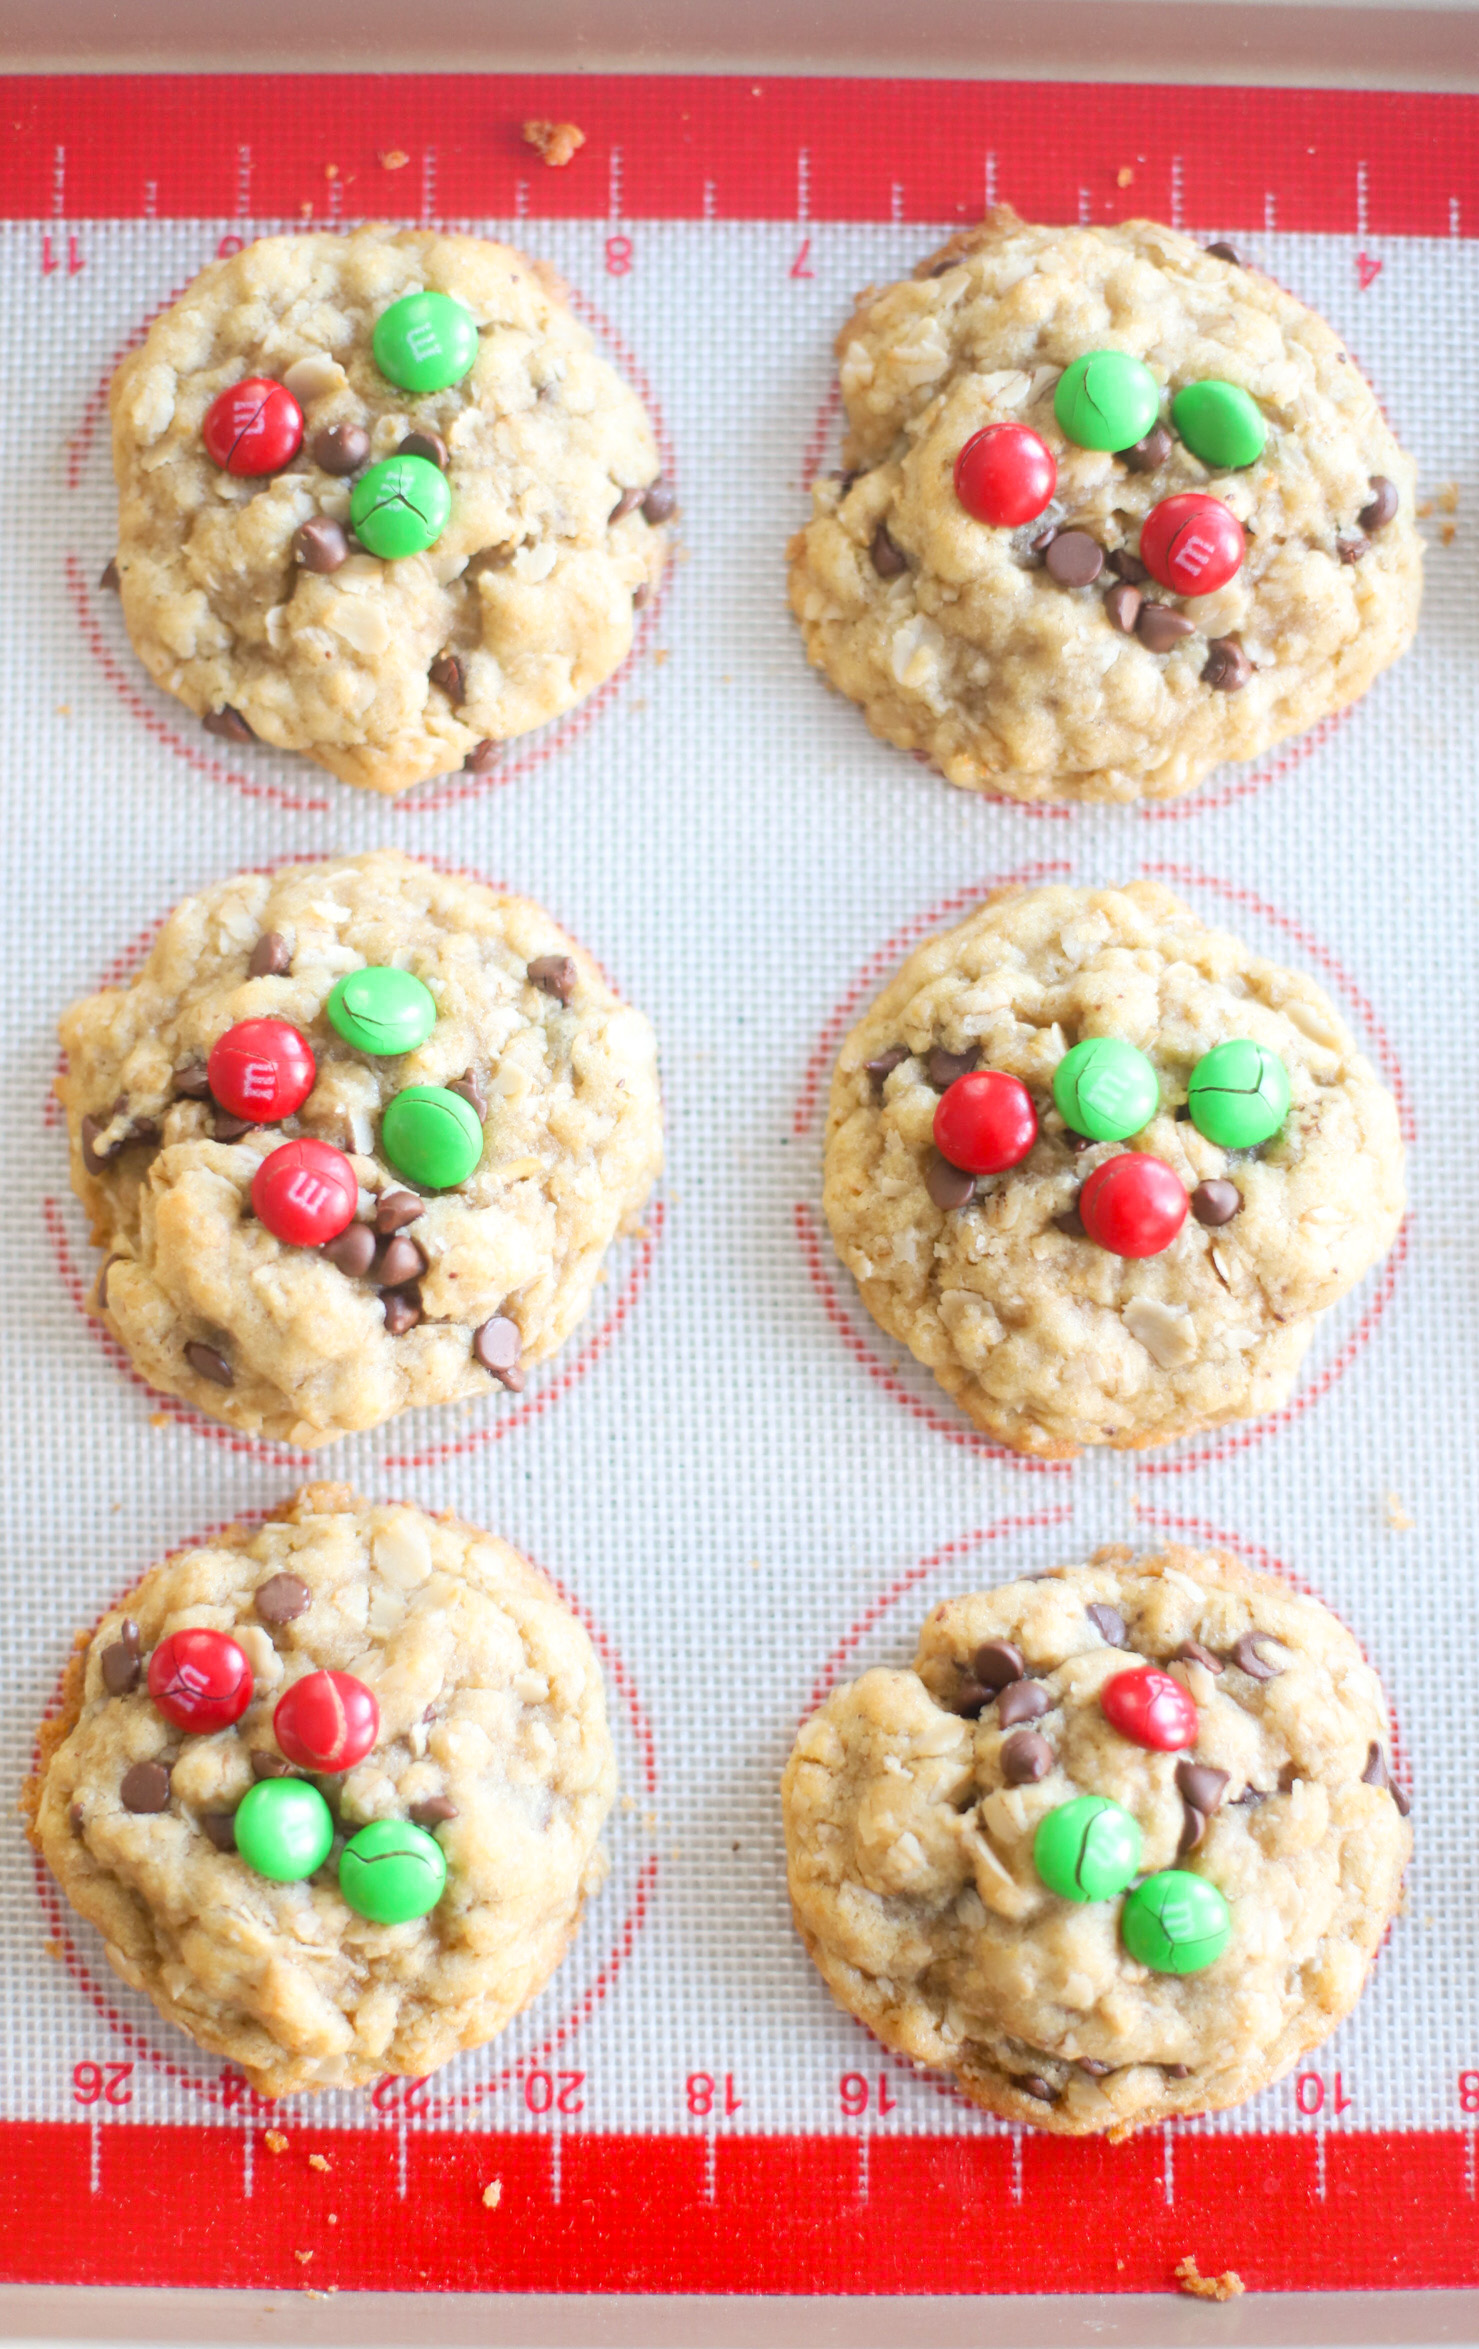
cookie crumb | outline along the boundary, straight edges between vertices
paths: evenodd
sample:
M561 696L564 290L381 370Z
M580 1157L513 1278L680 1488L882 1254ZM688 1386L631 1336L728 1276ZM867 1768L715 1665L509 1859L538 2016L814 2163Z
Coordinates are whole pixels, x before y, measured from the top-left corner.
M339 166L335 163L326 163L324 167L324 176L326 181L333 182L339 177Z
M393 171L403 168L409 163L410 158L405 150L396 148L379 152L377 159L384 170Z
M311 2261L314 2256L313 2250L296 2250L294 2256L299 2263L305 2265Z
M484 2206L489 2209L496 2208L501 2201L502 2191L501 2179L496 2178L484 2186L481 2198Z
M1447 546L1452 544L1456 535L1457 524L1452 521L1446 520L1440 525L1440 537L1442 545Z
M1189 2253L1176 2266L1177 2289L1184 2294L1206 2300L1224 2302L1243 2295L1245 2287L1238 2273L1230 2269L1216 2276L1204 2277L1199 2272L1195 2256Z
M326 2157L319 2153L311 2153L308 2158L308 2166L315 2170L326 2173L331 2170L331 2163Z
M1414 1520L1406 1510L1396 1492L1388 1489L1383 1496L1383 1513L1387 1527L1391 1530L1400 1532L1414 1529Z
M525 121L522 127L522 139L537 151L548 168L561 168L568 165L577 151L586 143L584 132L572 122L556 122L536 118Z
M48 1938L43 1945L46 1955L53 1960L60 1961L62 1957L62 1946L60 1940L53 1938Z
M149 1414L149 1424L156 1429L168 1427L171 1423L170 1415L162 1410Z
M1457 512L1459 503L1459 488L1455 482L1448 482L1440 486L1437 495L1437 506L1444 514L1453 514Z
M289 2142L287 2136L279 2131L270 2130L265 2133L264 2141L267 2150L274 2155L279 2154L286 2150Z
M1116 175L1116 185L1122 189L1133 185L1135 174L1132 166L1124 165L1119 168Z

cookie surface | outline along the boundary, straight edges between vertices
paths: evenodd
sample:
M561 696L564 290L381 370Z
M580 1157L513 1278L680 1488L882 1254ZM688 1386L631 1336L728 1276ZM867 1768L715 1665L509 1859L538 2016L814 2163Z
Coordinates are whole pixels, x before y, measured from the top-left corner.
M587 1309L610 1242L635 1225L661 1164L661 1113L654 1041L646 1019L615 996L592 959L537 906L389 851L220 882L174 909L134 979L73 1005L62 1022L73 1184L109 1257L93 1301L146 1380L243 1430L311 1448L415 1406L487 1394L555 1351ZM252 1180L265 1157L300 1135L343 1151L358 1183L366 1266L346 1271L322 1247L289 1245L252 1214ZM316 1061L315 1087L294 1117L242 1131L206 1094L209 1049L233 1025L265 1017L287 1022L307 1038ZM465 1083L480 1106L466 1121L482 1156L468 1179L439 1193L404 1179L384 1153L384 1111L407 1088ZM325 1010L334 983L361 967L390 965L419 978L435 1003L435 1026L417 1049L386 1058L346 1043ZM501 1378L478 1357L475 1334L492 1320L504 1322ZM405 1220L386 1230L387 1200L398 1193ZM252 977L252 960L283 966ZM393 1238L411 1245L388 1263Z
M572 708L616 670L632 645L634 598L644 602L661 573L665 534L642 511L660 468L652 426L637 396L595 349L553 274L509 247L474 238L371 226L351 233L267 238L205 268L119 368L112 387L113 455L121 502L117 570L127 631L153 679L202 717L232 710L262 742L306 754L348 782L391 794L462 764L481 744L516 737ZM444 443L452 516L428 550L386 562L359 547L327 575L302 566L294 534L320 516L348 530L354 479L416 432ZM455 298L477 323L478 356L464 380L426 395L399 389L375 363L372 332L390 305L426 288ZM201 433L213 400L253 376L286 383L304 414L303 446L280 471L252 479L218 468ZM321 434L338 429L366 441L359 465L329 470L313 455ZM672 511L664 490L649 510Z
M506 1544L457 1520L403 1505L362 1503L345 1486L308 1486L263 1526L243 1526L157 1565L102 1622L69 1674L61 1717L42 1729L42 1765L27 1791L33 1837L72 1907L99 1930L116 1971L208 2051L238 2065L265 2095L362 2085L388 2072L419 2076L497 2035L549 1980L607 1869L597 1841L616 1787L600 1671L588 1635L547 1583ZM226 1822L256 1783L288 1772L272 1721L285 1690L320 1669L354 1674L378 1699L380 1735L372 1752L342 1775L311 1777L335 1811L335 1849L323 1868L301 1882L272 1882L231 1848ZM424 1917L380 1926L351 1910L337 1886L341 1842L371 1821L412 1821L420 1810L447 1861L446 1892ZM162 1716L147 1691L149 1654L169 1635L200 1625L231 1635L249 1656L254 1699L235 1725L211 1734L185 1735ZM138 1812L123 1801L125 1774L151 1763L168 1775L161 1808ZM112 1694L103 1663L136 1628L136 1684Z
M810 657L885 741L926 755L953 784L1028 799L1134 800L1183 794L1221 761L1246 760L1356 699L1410 641L1422 588L1414 472L1333 330L1263 275L1206 253L1178 232L1144 221L1103 228L1033 227L1002 207L897 285L868 291L836 340L847 424L843 476L816 482L813 520L791 542L791 599ZM1173 438L1164 462L1137 472L1121 456L1072 445L1054 418L1055 386L1076 358L1105 347L1142 358L1161 387L1164 423L1175 391L1215 378L1250 395L1269 430L1261 456L1242 470L1216 470ZM1192 490L1216 495L1248 534L1243 566L1218 592L1189 600L1144 586L1192 627L1162 652L1110 622L1111 568L1082 586L1060 585L1032 543L1051 527L1085 533L1105 558L1138 555L1142 523L1158 502ZM1020 529L973 520L954 493L954 461L972 435L997 422L1030 426L1058 461L1054 502ZM1217 690L1203 677L1212 641L1240 646L1252 672L1238 690ZM1360 526L1377 476L1390 481L1400 501L1394 519L1369 533Z
M791 1898L800 1935L837 2001L900 2055L947 2071L970 2099L1007 2119L1070 2134L1127 2128L1238 2103L1280 2076L1352 2009L1397 1901L1411 1842L1403 1798L1389 1789L1389 1730L1382 1690L1351 1636L1320 1604L1220 1553L1173 1549L1137 1562L1126 1550L934 1608L910 1669L875 1669L833 1692L801 1730L782 1782ZM1217 1888L1232 1914L1226 1952L1199 1973L1157 1972L1129 1958L1120 1936L1122 1897L1081 1902L1051 1893L1033 1865L1036 1830L1050 1811L1084 1796L1108 1797L1138 1822L1144 1875L1180 1867ZM1106 1682L1144 1662L1170 1675L1195 1704L1196 1744L1182 1752L1150 1750L1112 1729L1098 1701ZM974 1680L973 1661L987 1641L1017 1650L1021 1676L994 1692ZM1188 1782L1211 1803L1194 1844L1177 1771L1199 1770ZM1005 1747L1027 1737L1043 1746L1027 1783ZM1178 1659L1185 1642L1199 1642L1204 1661Z
M921 1360L980 1428L1021 1452L1068 1458L1081 1445L1147 1446L1277 1407L1289 1392L1318 1315L1354 1285L1394 1240L1403 1209L1403 1155L1395 1105L1321 989L1205 924L1162 885L1139 881L1122 890L1012 889L913 953L843 1044L831 1086L823 1201L835 1244L876 1321ZM1240 1200L1232 1219L1210 1229L1189 1214L1168 1249L1140 1260L1114 1255L1071 1227L1083 1182L1099 1165L1132 1148L1165 1160L1186 1187L1231 1180ZM977 1065L1016 1077L1034 1097L1039 1129L1029 1157L1006 1172L979 1180L966 1207L941 1208L931 1194L934 1112L949 1076ZM1246 1037L1267 1047L1287 1069L1293 1102L1281 1131L1257 1150L1224 1150L1184 1116L1189 1079L1200 1057L1225 1040ZM1159 1080L1159 1108L1133 1138L1076 1145L1052 1099L1053 1073L1073 1045L1096 1035L1125 1039L1148 1057ZM865 1064L898 1055L881 1078Z

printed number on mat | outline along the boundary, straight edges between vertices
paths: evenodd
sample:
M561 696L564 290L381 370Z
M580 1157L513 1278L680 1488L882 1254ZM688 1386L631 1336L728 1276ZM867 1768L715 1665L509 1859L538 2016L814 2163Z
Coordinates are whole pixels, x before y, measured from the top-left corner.
M1339 2114L1350 2108L1354 2098L1344 2090L1342 2074L1336 2071L1331 2087L1319 2073L1305 2072L1296 2076L1294 2087L1296 2105L1301 2114L1312 2117L1326 2111Z
M881 2073L874 2085L865 2076L855 2072L843 2075L839 2083L839 2095L844 2116L859 2118L871 2108L881 2115L887 2115L895 2109L897 2100L892 2095L887 2076Z
M74 2100L80 2105L89 2106L101 2101L114 2106L125 2105L132 2101L132 2092L127 2083L134 2068L133 2062L111 2062L104 2064L83 2060L74 2065L72 2076Z
M540 2070L533 2070L524 2078L523 2091L526 2108L535 2115L543 2115L553 2110L563 2114L580 2113L586 2108L581 2092L586 2075L581 2071L562 2071L556 2075Z
M721 2092L714 2077L706 2073L688 2075L686 2083L687 2110L694 2117L707 2117L721 2112L731 2116L741 2108L743 2100L735 2090L732 2074L725 2074L722 2085L722 2101L718 2101Z

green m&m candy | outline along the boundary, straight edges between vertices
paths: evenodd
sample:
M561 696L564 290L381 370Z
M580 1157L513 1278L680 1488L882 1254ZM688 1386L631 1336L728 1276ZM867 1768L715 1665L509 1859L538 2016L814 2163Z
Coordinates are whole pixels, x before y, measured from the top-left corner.
M437 1021L436 1001L424 983L409 972L386 966L374 966L344 974L335 984L326 1003L328 1018L337 1032L351 1046L377 1056L399 1055L416 1049L431 1033Z
M1120 1919L1121 1938L1129 1956L1154 1971L1182 1975L1199 1972L1214 1964L1223 1955L1231 1935L1231 1915L1221 1891L1203 1877L1172 1868L1146 1878L1126 1900Z
M1103 350L1088 353L1072 363L1060 379L1054 397L1054 415L1065 436L1079 447L1119 453L1147 436L1159 418L1160 387L1147 365L1128 353Z
M1108 1900L1123 1891L1139 1870L1142 1845L1141 1829L1131 1812L1105 1797L1083 1795L1046 1813L1035 1834L1033 1857L1038 1874L1050 1890L1073 1902L1086 1903Z
M1184 445L1209 467L1235 470L1252 464L1262 452L1267 439L1267 427L1259 409L1246 390L1218 378L1187 385L1173 397L1171 420Z
M1065 1055L1053 1077L1053 1099L1066 1124L1075 1132L1097 1140L1121 1140L1139 1132L1156 1112L1160 1097L1157 1073L1145 1054L1124 1040L1108 1037L1085 1038Z
M432 461L415 455L398 455L370 467L353 486L350 507L352 527L363 545L372 553L386 560L403 559L428 549L444 530L451 513L451 493L444 475Z
M483 1150L483 1128L475 1109L463 1096L437 1086L419 1085L405 1088L392 1098L382 1118L381 1147L396 1171L422 1189L447 1190L464 1182L475 1171Z
M247 1792L234 1814L235 1848L248 1865L267 1878L283 1882L297 1881L311 1875L327 1859L333 1839L333 1817L323 1796L314 1785L295 1778L266 1778Z
M1291 1090L1286 1068L1274 1053L1250 1040L1240 1039L1223 1043L1205 1054L1192 1071L1187 1104L1196 1130L1209 1140L1227 1149L1253 1148L1269 1139L1281 1128L1290 1108Z
M375 1923L391 1925L411 1921L428 1913L438 1902L445 1886L446 1864L442 1849L430 1834L406 1821L378 1820L359 1830L345 1846L339 1862L339 1886L345 1900L356 1913Z
M461 381L471 369L478 352L478 332L475 320L463 304L444 293L430 290L407 295L390 306L381 316L373 329L372 346L376 366L392 384L417 394L436 393Z

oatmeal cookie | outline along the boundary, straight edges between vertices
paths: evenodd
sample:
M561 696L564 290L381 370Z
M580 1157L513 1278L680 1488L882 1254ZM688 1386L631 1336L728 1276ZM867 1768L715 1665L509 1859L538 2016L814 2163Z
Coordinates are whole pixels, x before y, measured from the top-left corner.
M93 1305L148 1382L245 1431L312 1448L407 1409L522 1386L525 1368L555 1352L587 1309L612 1240L634 1229L661 1164L661 1117L654 1042L647 1020L616 997L593 960L535 905L390 851L231 878L183 902L169 917L135 977L72 1006L61 1022L73 1184L107 1253ZM248 1022L309 1047L311 1089L293 1113L256 1124L212 1098L213 1046ZM302 1138L338 1165L354 1220L324 1245L298 1244L268 1226L255 1178L269 1156ZM349 1041L331 1017L340 987L366 970L394 974L425 1008L425 1033L404 1050ZM471 1168L435 1167L413 1180L387 1155L386 1130L411 1088L432 1089L432 1109Z
M878 1668L835 1690L801 1730L782 1782L791 1898L800 1936L836 1999L895 2052L949 2073L969 2099L1004 2118L1068 2134L1117 2131L1236 2104L1284 2074L1353 2008L1395 1909L1411 1844L1405 1798L1390 1780L1388 1716L1381 1688L1353 1638L1321 1605L1222 1553L1173 1548L1149 1559L1104 1549L1090 1563L938 1605L926 1620L912 1668ZM1160 1748L1111 1725L1113 1684L1163 1679L1188 1720L1173 1746ZM1137 1909L1174 1923L1173 1894L1220 1919L1219 1933L1199 1948L1151 1933L1148 1962L1129 1953ZM1043 1880L1060 1824L1092 1864L1063 1894ZM1096 1809L1128 1837L1124 1860L1108 1869L1076 1824Z
M306 754L347 782L394 794L565 713L610 677L631 649L634 611L658 583L671 500L646 411L570 311L554 273L509 247L473 237L370 226L349 233L266 238L206 267L121 365L112 387L113 459L121 499L116 574L129 635L152 678L218 731ZM386 560L352 535L352 500L367 471L407 447L450 492L450 516L429 546ZM470 319L466 373L441 388L422 392L386 376L375 330L393 305L425 292L453 298L453 321ZM232 459L275 467L243 474L210 453L212 406L249 378L273 387L279 446Z
M1201 920L1162 885L1140 881L1120 890L1012 889L913 953L843 1044L831 1087L823 1200L835 1243L874 1318L924 1363L979 1428L1019 1451L1066 1459L1084 1444L1148 1446L1278 1407L1288 1395L1318 1316L1355 1284L1394 1241L1403 1210L1403 1155L1396 1108L1327 996L1306 976L1280 968ZM1206 1055L1232 1039L1246 1039L1285 1071L1291 1104L1277 1132L1256 1147L1224 1147L1187 1114L1191 1079ZM1036 1140L1008 1171L973 1178L942 1159L934 1137L946 1090L976 1068L1003 1072L1030 1096ZM1150 1153L1180 1179L1180 1224L1169 1244L1141 1258L1117 1253L1087 1236L1077 1204L1095 1170L1131 1151ZM1054 1097L1054 1080L1071 1048L1096 1037L1133 1047L1151 1098L1117 1140L1092 1140L1070 1125Z
M40 1765L24 1797L32 1837L73 1908L100 1932L114 1970L210 2053L235 2063L266 2096L365 2084L389 2072L419 2076L499 2034L550 1979L607 1867L597 1841L616 1787L600 1671L587 1633L542 1577L504 1543L454 1518L399 1504L369 1505L340 1485L308 1486L264 1525L239 1527L156 1566L102 1622L69 1671L60 1717L42 1726ZM344 1899L337 1874L344 1846L375 1821L432 1838L445 1864L445 1890L427 1913L383 1925ZM379 1724L373 1749L343 1772L295 1772L273 1723L286 1691L326 1673L348 1675L373 1697ZM171 1637L203 1629L246 1655L252 1695L231 1725L193 1733L164 1715L150 1692L151 1660ZM250 1865L235 1844L239 1807L270 1779L325 1797L334 1843L322 1865L297 1880L277 1881Z
M1219 761L1246 760L1355 700L1411 640L1422 589L1414 472L1332 328L1266 277L1151 221L1077 228L1028 225L1003 206L891 287L868 289L836 340L848 427L843 474L816 482L813 520L791 541L791 601L811 659L886 741L927 756L954 785L1028 799L1136 800L1186 793ZM1153 507L1190 493L1216 498L1246 534L1240 568L1214 593L1168 593L1147 578L1142 530ZM997 424L1028 427L1056 463L1056 493L1018 528L976 520L955 490L955 462L973 435ZM1057 391L1073 362L1104 351L1131 356L1158 420L1135 447L1077 445L1057 420ZM1171 429L1176 394L1215 383L1225 411L1200 423L1178 404L1176 418L1206 457Z

